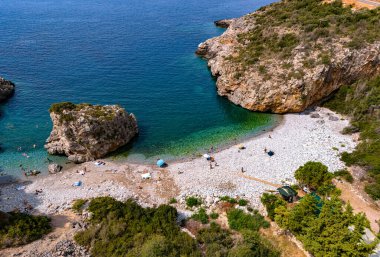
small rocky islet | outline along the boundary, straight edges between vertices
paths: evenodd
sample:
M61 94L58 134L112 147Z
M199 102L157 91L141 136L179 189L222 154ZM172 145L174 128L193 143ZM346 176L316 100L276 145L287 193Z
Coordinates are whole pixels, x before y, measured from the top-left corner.
M14 94L15 90L15 84L12 82L1 77L0 78L0 103L5 101L7 100Z
M75 104L68 102L53 104L50 109L50 114L53 124L53 128L49 137L46 142L45 147L50 154L66 155L71 162L80 163L97 159L105 156L110 153L127 144L134 136L138 134L138 128L136 119L133 114L129 114L121 107L117 105L105 105L105 106L86 104Z

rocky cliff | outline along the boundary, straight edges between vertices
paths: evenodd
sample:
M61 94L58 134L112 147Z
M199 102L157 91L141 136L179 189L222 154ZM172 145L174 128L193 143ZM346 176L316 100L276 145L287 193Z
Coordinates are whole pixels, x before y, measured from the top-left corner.
M133 114L128 114L121 106L112 105L100 106L98 105L63 103L53 104L49 111L53 124L53 129L49 137L46 142L45 147L50 154L67 155L68 159L77 163L94 160L100 158L126 144L138 133L138 128L136 119Z
M316 103L338 89L341 85L350 84L358 80L370 78L380 73L380 9L370 11L364 10L353 12L350 8L342 6L340 2L335 2L328 4L318 0L286 0L262 8L253 13L237 19L215 22L220 26L229 26L224 34L200 44L196 53L207 59L212 73L217 79L216 83L218 94L226 97L234 103L250 110L276 113L299 112Z
M3 79L5 78L0 77L0 102L2 102L6 100L11 97L14 93L15 87L14 83L13 83L10 81Z

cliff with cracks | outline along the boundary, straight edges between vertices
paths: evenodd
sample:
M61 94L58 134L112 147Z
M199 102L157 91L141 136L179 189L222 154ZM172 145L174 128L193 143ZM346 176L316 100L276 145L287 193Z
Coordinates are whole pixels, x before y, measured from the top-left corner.
M207 59L212 73L217 79L217 90L219 95L224 96L234 103L252 111L272 112L276 113L299 112L311 105L315 104L338 89L341 85L350 84L361 79L367 79L380 74L380 9L354 11L349 7L343 6L339 0L328 3L318 0L284 0L262 8L255 12L240 18L215 22L218 26L228 27L224 34L200 44L196 53Z
M50 154L67 155L69 160L77 163L94 160L103 157L109 153L128 143L138 132L137 120L133 114L128 114L124 109L119 106L113 105L100 106L100 105L61 103L57 104L53 104L49 111L53 124L53 129L49 137L46 142L45 147Z

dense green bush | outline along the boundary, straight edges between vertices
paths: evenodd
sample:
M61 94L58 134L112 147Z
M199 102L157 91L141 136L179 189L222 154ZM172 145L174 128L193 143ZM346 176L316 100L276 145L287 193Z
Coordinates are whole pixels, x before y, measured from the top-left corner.
M201 199L200 199L196 197L188 197L186 200L186 205L189 207L193 207L201 205L202 203Z
M280 197L276 195L267 193L264 193L261 198L261 201L262 203L266 208L268 215L269 218L273 221L275 217L275 209L280 206L286 206L286 202Z
M177 213L176 209L167 205L162 205L156 208L143 208L132 200L121 202L109 197L99 197L90 201L88 209L92 214L90 221L90 226L84 231L80 232L75 235L76 242L84 246L91 247L91 254L94 256L144 256L148 257L161 256L200 256L200 252L194 240L186 234L181 232L179 227L176 223Z
M212 221L209 228L206 228L199 231L197 238L198 243L200 244L205 251L205 257L217 257L215 256L223 257L279 257L280 254L270 242L261 237L260 234L255 231L246 230L242 230L242 239L241 239L235 243L231 236L231 233L227 230L223 229L218 225Z
M244 199L239 199L238 201L238 205L241 206L246 206L248 203L248 201Z
M349 115L351 118L352 127L360 131L360 143L353 153L343 153L341 159L348 165L358 165L364 167L372 178L368 183L365 189L367 193L375 199L380 199L380 180L375 179L380 172L380 113L379 109L380 103L380 76L368 81L362 81L354 84L341 87L331 99L324 104L326 107L343 114Z
M322 206L319 200L311 195L306 195L294 208L287 208L283 206L276 208L276 212L275 219L277 224L282 228L290 230L303 243L304 247L316 257L333 256L360 256L364 257L369 255L377 244L376 240L370 244L367 243L362 239L364 228L369 227L369 223L363 214L354 214L350 205L344 206L340 200L334 197L330 200L324 200Z
M228 230L223 229L216 223L212 222L209 228L201 229L198 233L197 238L197 242L206 247L205 255L210 257L215 256L227 256L229 251L234 245L233 239L232 239Z
M210 218L213 219L217 219L219 216L219 214L214 212L210 214Z
M228 257L279 257L281 256L280 252L273 247L270 242L261 237L258 232L246 230L242 231L244 241L241 242L229 252Z
M243 238L237 242L234 241L229 230L222 229L220 226L213 222L209 225L198 231L197 236L195 240L185 233L181 232L180 227L176 224L177 212L175 208L167 205L162 205L157 208L143 208L133 201L120 202L108 197L99 197L90 201L88 210L93 213L88 228L85 230L76 234L75 239L77 243L90 248L91 256L112 256L141 257L199 257L203 256L210 257L221 256L219 257L237 256L241 255L229 255L235 253L237 248L241 248L245 247L250 256L268 256L272 257L278 256L277 251L265 240L261 238L259 234L253 234L249 232L242 231ZM242 222L246 225L240 227L252 228L256 230L264 225L258 214L254 214L258 217L251 218L249 222ZM201 209L198 214L203 213L207 215L204 209ZM258 222L255 226L249 225L253 222Z
M51 231L50 218L43 216L34 216L29 214L16 212L5 213L1 212L2 219L0 229L0 249L8 247L22 245L33 241L39 239L44 235Z
M331 184L331 181L333 176L332 174L328 172L328 167L319 162L313 162L309 161L295 171L295 177L300 184L305 185L311 188L316 190L320 187L325 184Z
M204 208L200 208L198 212L193 214L191 217L194 221L195 220L201 222L203 224L207 224L209 220L209 216L207 214L205 209Z
M246 229L257 231L262 227L265 228L269 227L269 222L266 221L263 216L258 213L257 211L252 214L248 214L243 211L244 210L237 209L233 209L229 211L228 210L227 216L229 225L231 229L238 230L238 231Z
M72 208L75 212L80 214L82 213L82 209L85 204L88 201L84 199L78 199L76 200L75 200L72 206Z
M346 169L343 169L339 170L333 173L334 177L339 177L350 183L352 183L354 180L352 176L348 170Z
M228 196L224 196L219 199L222 201L224 201L232 204L236 204L237 202L238 201L234 198Z

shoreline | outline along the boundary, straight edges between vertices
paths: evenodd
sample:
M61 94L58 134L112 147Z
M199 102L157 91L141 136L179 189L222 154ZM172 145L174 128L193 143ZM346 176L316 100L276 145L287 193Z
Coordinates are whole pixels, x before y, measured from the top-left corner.
M339 152L354 150L357 144L351 135L343 135L339 133L350 121L344 117L324 108L318 108L310 114L319 115L319 118L313 118L307 113L283 115L282 122L275 128L243 142L246 149L240 151L235 144L212 154L218 165L210 169L210 162L201 157L179 162L169 162L168 168L159 168L154 165L142 165L126 162L120 163L105 159L106 165L102 166L95 166L93 161L81 164L57 174L45 176L20 183L13 183L2 187L0 203L4 211L10 211L16 208L22 210L29 204L32 208L28 211L45 214L56 214L71 208L72 200L80 198L90 198L98 196L111 196L121 200L129 198L135 199L144 206L149 206L166 203L173 197L177 199L179 209L185 209L185 198L190 195L196 195L204 199L206 204L211 205L217 201L220 196L226 195L248 199L253 207L261 208L259 197L262 193L276 188L269 184L281 184L281 180L293 180L293 173L301 165L308 161L320 161L329 167L332 172L345 167L339 159ZM152 178L146 181L141 178L142 173L151 173ZM264 147L275 152L274 156L270 157L263 151ZM78 187L72 186L75 181L81 181L82 185ZM20 190L16 190L17 186L26 186ZM241 174L241 167L245 172ZM42 189L42 193L35 192ZM85 170L84 175L79 174Z

